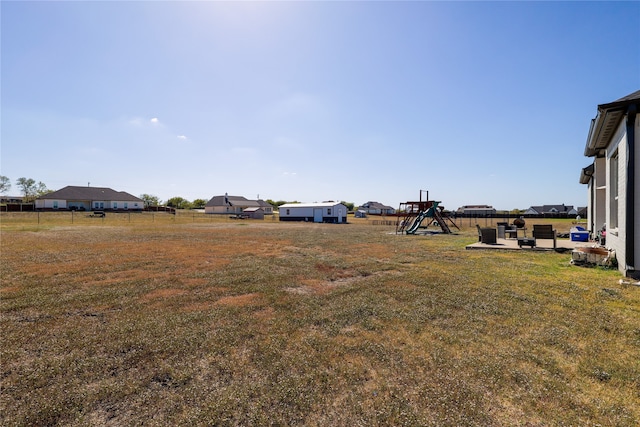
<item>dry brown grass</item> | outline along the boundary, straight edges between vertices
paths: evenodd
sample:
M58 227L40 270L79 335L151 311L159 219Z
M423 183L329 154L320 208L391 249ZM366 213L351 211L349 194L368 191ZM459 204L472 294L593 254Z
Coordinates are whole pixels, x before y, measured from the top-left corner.
M636 426L640 421L640 289L620 284L617 271L571 267L568 254L465 251L465 245L476 240L475 223L465 224L459 235L405 236L393 234L393 227L374 227L364 221L346 225L330 225L181 219L166 221L66 225L3 222L0 298L1 319L0 425L431 425L436 426L571 425ZM557 222L557 229L569 228L571 223Z

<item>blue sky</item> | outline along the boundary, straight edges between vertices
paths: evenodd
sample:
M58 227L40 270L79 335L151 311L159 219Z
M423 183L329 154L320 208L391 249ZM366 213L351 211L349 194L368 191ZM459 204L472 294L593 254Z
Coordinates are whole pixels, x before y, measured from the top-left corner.
M13 183L12 194L20 194L15 182L20 177L32 178L55 190L70 185L104 186L136 195L149 193L165 200L178 195L190 200L224 194L303 202L343 200L360 204L371 200L397 207L399 203L418 199L421 189L450 209L469 204L488 204L503 210L543 204L587 205L586 187L578 183L580 170L592 161L582 155L589 127L598 104L607 103L640 89L640 2L288 2L1 2L1 173Z

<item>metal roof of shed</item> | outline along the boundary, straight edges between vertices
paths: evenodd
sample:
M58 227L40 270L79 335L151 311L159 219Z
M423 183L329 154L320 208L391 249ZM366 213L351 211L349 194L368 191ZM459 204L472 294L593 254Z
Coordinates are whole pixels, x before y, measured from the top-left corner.
M321 202L317 203L294 203L284 204L279 207L282 208L293 208L300 207L298 208L311 207L319 207L317 208L326 207L333 207L339 205L346 206L339 202Z

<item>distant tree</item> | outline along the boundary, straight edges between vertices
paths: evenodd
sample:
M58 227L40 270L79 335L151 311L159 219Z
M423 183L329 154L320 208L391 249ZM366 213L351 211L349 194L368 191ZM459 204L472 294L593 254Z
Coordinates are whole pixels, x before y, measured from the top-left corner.
M201 199L195 199L191 204L192 209L203 209L205 206L207 202L207 200Z
M343 201L339 202L341 203L347 207L348 209L348 211L353 211L354 209L355 204L351 202L348 202Z
M167 202L167 206L172 207L178 209L187 209L191 208L191 203L187 200L181 197L172 197L174 198L170 198Z
M36 185L35 188L35 196L38 197L48 193L52 193L52 190L48 189L44 183L39 181Z
M4 194L4 193L9 191L11 187L11 184L9 178L5 176L1 175L0 176L0 194Z
M278 208L280 206L290 202L282 201L284 200L275 201L271 199L267 199L266 202L273 206L274 208Z
M24 197L25 201L29 201L36 197L36 193L37 189L35 180L31 178L25 178L23 177L18 179L16 182L20 188L21 193Z
M160 199L157 196L148 194L147 194L146 193L139 196L144 202L146 207L153 206L159 206L161 203Z

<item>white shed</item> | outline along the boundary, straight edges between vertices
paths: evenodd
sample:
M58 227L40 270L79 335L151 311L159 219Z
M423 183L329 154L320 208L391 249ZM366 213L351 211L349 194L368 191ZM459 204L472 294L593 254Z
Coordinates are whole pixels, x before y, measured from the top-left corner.
M279 208L279 215L280 221L304 221L320 223L324 222L329 223L347 223L347 208L343 203L329 202L323 202L321 203L294 203L281 205Z

